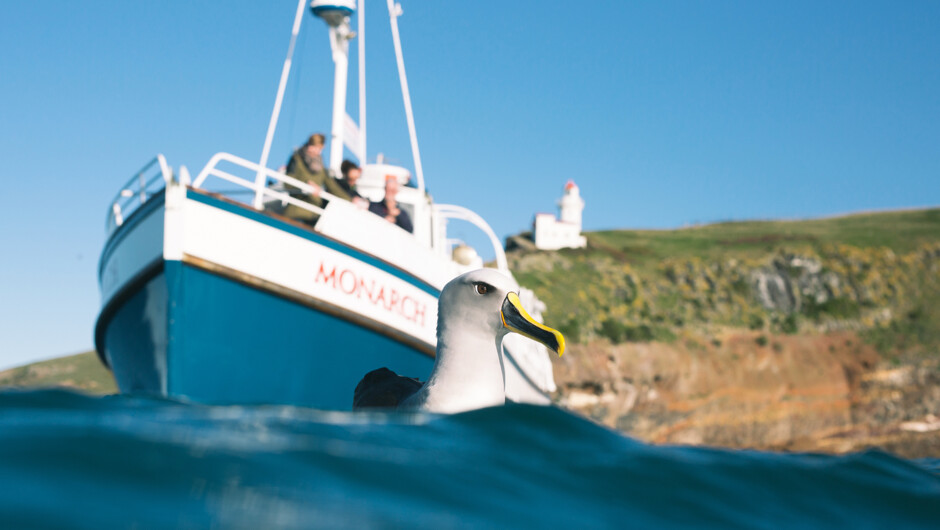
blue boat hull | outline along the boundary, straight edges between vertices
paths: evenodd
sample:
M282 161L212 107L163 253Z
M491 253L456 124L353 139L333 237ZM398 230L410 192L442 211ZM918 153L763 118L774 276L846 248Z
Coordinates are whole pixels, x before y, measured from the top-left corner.
M393 338L257 287L181 262L167 261L129 288L127 298L115 301L113 313L102 316L98 324L99 350L108 361L122 392L163 395L206 403L284 403L328 409L349 410L356 384L366 372L384 366L402 374L426 379L434 362L431 356Z
M103 250L98 272L103 304L96 327L96 347L103 361L111 368L121 392L165 396L212 404L288 404L336 410L350 410L355 386L370 371L384 366L402 375L426 379L432 369L436 338L437 305L440 290L454 273L449 260L437 256L406 233L378 217L334 201L320 217L315 232L291 220L268 214L211 193L173 184L165 192L151 197L114 229ZM553 388L547 355L522 336L512 335L505 340L507 398L523 402L548 403L544 388ZM530 369L543 361L548 367L533 381L519 363L520 358Z

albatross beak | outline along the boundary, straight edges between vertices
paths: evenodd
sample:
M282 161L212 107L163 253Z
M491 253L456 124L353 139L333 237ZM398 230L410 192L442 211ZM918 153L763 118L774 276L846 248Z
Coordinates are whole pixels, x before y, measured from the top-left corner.
M501 319L504 326L510 330L541 343L556 352L559 356L563 355L565 348L565 339L561 333L536 321L523 307L517 293L509 292L502 305L501 312Z

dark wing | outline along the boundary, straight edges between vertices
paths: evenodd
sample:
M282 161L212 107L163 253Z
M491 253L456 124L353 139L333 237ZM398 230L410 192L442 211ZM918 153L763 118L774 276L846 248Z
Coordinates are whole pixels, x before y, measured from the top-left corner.
M401 376L384 367L373 371L365 375L355 388L352 410L359 410L369 408L395 408L403 401L418 391L424 384L417 379Z

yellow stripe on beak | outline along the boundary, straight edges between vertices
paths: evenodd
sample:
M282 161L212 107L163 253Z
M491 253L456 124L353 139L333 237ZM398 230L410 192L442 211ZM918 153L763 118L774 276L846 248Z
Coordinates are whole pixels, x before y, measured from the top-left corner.
M504 326L508 329L538 342L555 351L559 356L563 355L565 348L565 340L563 335L558 331L536 321L523 307L519 298L515 292L509 292L506 297L501 307L501 319Z

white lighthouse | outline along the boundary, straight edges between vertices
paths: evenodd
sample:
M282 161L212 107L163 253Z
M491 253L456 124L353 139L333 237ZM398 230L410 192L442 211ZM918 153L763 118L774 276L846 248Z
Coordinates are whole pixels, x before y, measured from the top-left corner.
M586 246L586 238L581 235L582 217L584 202L580 195L579 189L573 181L569 180L564 189L564 194L558 203L560 212L560 220L556 219L554 215L545 213L536 214L534 225L534 241L537 248L544 250L556 250L562 248L582 248Z
M582 213L584 206L584 201L580 196L579 187L570 179L566 184L563 197L558 204L560 208L560 220L565 223L569 223L577 225L579 233L582 222Z

